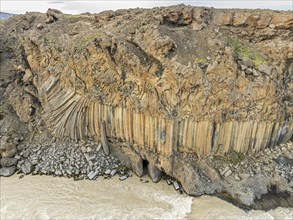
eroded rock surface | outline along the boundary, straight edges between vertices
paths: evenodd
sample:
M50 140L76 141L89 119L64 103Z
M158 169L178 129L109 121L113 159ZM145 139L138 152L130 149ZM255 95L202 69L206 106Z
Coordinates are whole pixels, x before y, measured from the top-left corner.
M105 153L115 155L138 175L143 175L143 161L148 161L147 169L154 182L159 181L163 172L178 179L187 193L197 195L225 192L249 207L273 186L278 190L292 193L292 175L289 171L291 162L286 163L282 173L273 178L259 168L248 176L242 176L243 172L236 172L232 165L211 160L218 157L221 162L227 154L239 160L266 151L292 140L293 126L292 118L293 74L292 34L293 22L292 13L266 10L226 10L179 5L162 8L107 11L97 14L68 15L50 8L46 14L32 13L14 17L1 24L1 38L0 115L1 135L6 136L16 132L25 134L30 141L56 138L69 138L75 141L89 139L102 141ZM2 157L13 157L16 152L1 148ZM286 158L276 159L282 164L292 159L291 147ZM28 174L33 170L28 162L22 169Z

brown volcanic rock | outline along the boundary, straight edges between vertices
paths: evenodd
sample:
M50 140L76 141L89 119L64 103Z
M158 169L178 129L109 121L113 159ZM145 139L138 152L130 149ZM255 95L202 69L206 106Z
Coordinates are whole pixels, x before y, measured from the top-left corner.
M179 5L180 6L145 10L140 9L128 10L108 11L95 15L86 14L69 16L50 9L47 14L55 19L53 24L45 24L45 16L37 14L27 14L22 17L16 17L9 22L20 21L29 30L12 32L7 23L5 35L13 35L19 40L27 65L27 69L23 79L26 83L33 81L46 112L51 116L48 125L56 135L80 139L86 136L99 137L100 123L101 117L107 117L106 124L107 135L159 150L168 154L174 151L168 145L185 152L208 155L216 153L222 154L232 149L243 152L253 152L289 140L292 134L292 126L291 115L290 101L283 103L284 88L288 84L283 84L282 80L288 81L291 61L287 54L293 49L292 44L290 13L258 10L220 10L204 8L196 8ZM22 99L16 102L22 104L24 112L19 110L16 104L12 104L18 115L27 123L35 108L29 96L37 93L27 89ZM257 29L274 24L277 29ZM45 27L40 30L36 27L40 23ZM10 101L16 100L12 91ZM157 134L157 128L162 129Z
M1 47L13 60L4 61L6 74L13 70L17 79L6 88L6 96L21 121L33 124L38 117L47 123L47 127L54 136L71 138L77 140L88 138L101 139L101 127L105 120L106 136L114 142L109 144L111 153L117 154L126 165L132 168L139 176L143 174L143 160L149 160L149 170L155 182L159 179L162 171L179 179L187 192L194 195L218 192L224 190L229 191L229 185L222 184L217 172L209 165L195 162L190 164L184 155L193 154L200 158L206 156L223 155L233 150L246 154L251 154L290 140L293 132L292 113L292 49L292 13L266 10L226 10L179 5L163 8L108 11L97 14L66 15L54 10L48 10L47 14L33 13L13 17L1 26ZM237 195L242 202L250 206L256 195L265 194L266 190L258 192L254 191L247 200L242 195ZM261 187L265 183L258 179L257 184ZM24 68L14 68L20 65Z

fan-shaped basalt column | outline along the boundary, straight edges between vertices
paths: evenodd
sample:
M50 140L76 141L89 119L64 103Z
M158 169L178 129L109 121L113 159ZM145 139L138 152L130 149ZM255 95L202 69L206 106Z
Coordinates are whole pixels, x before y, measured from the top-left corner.
M158 117L137 113L134 109L130 109L119 107L112 107L84 97L71 90L62 87L58 79L51 77L43 84L43 90L45 91L48 105L48 112L50 112L50 122L51 128L56 136L63 137L68 137L78 140L88 137L93 137L97 139L101 139L101 123L105 120L106 130L106 136L119 139L129 143L135 143L140 148L146 149L153 152L157 152L167 156L177 151L182 152L191 152L197 155L202 155L223 154L231 150L246 153L252 153L288 141L292 135L293 131L292 121L280 123L261 121L229 121L221 123L216 123L208 121L203 121L167 119L163 117Z

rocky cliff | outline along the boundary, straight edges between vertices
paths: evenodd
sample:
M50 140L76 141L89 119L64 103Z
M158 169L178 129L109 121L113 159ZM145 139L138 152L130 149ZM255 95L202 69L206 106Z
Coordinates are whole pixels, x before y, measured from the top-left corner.
M12 108L22 124L16 126L33 139L56 137L61 139L68 138L75 141L86 140L100 140L108 144L112 153L117 155L123 163L130 167L139 175L143 175L143 165L147 160L149 173L154 181L159 181L162 171L180 180L186 192L196 195L226 191L240 198L241 202L250 205L257 196L252 193L252 201L243 202L242 195L235 195L222 184L221 175L207 163L206 158L220 157L234 152L238 155L254 155L267 149L271 149L292 139L293 129L292 111L293 85L292 81L293 59L292 31L293 25L292 12L286 12L263 10L224 10L208 8L199 8L181 5L173 7L108 11L97 14L68 15L50 8L46 14L30 13L20 16L16 16L1 24L1 89L2 107L5 103ZM1 113L2 132L7 132L8 117ZM264 194L268 191L264 190L258 194Z

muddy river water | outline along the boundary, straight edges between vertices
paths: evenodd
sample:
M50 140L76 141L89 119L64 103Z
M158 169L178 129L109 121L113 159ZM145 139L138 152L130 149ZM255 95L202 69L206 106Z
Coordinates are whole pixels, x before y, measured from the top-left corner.
M0 178L1 206L1 214L0 219L244 219L293 219L293 209L283 208L278 208L267 212L254 210L246 212L224 201L214 197L209 196L193 197L178 194L175 190L164 181L155 184L150 182L146 183L139 182L139 178L134 176L124 181L119 181L117 176L109 180L99 178L95 181L73 181L73 179L45 176L29 176L19 179L19 175L15 175L8 178Z

